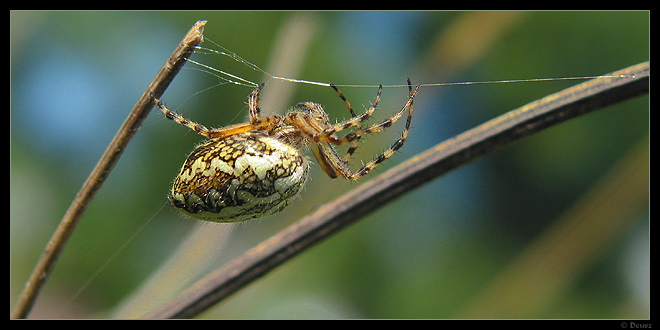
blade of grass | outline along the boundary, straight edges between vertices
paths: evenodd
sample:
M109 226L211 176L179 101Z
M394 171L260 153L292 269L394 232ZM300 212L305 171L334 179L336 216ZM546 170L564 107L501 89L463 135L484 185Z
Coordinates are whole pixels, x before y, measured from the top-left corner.
M107 177L122 154L127 145L139 128L153 106L153 97L160 97L183 66L194 50L203 40L203 31L206 21L198 21L192 27L162 67L136 104L74 199L47 245L28 280L24 289L11 316L13 318L26 318L34 303L41 288L50 275L59 256L87 207Z
M416 156L352 190L329 203L202 279L158 310L148 315L149 318L188 318L193 317L294 256L395 198L435 178L508 144L549 127L578 116L649 92L649 63L645 62L610 74L605 77L588 81L548 96L507 113L444 142Z

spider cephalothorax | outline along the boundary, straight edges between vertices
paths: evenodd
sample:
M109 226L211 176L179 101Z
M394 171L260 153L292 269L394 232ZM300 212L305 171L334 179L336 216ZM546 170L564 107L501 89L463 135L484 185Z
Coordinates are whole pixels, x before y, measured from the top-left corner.
M281 211L300 191L306 181L309 164L301 152L306 146L310 147L318 163L331 178L341 176L347 179L355 180L365 175L383 161L393 155L405 142L411 121L413 100L419 88L413 89L409 79L409 98L403 107L393 116L377 124L364 128L361 124L370 118L379 102L382 90L380 85L374 103L362 114L356 115L348 101L335 86L331 85L348 107L352 117L337 124L330 124L328 117L321 105L311 102L301 102L293 107L283 116L276 115L260 117L259 95L264 84L257 86L248 97L250 121L216 129L209 129L202 125L190 121L166 108L160 100L155 99L155 104L162 110L166 117L210 139L197 147L188 157L174 182L168 197L172 205L186 214L199 219L216 222L236 222L265 216ZM399 119L407 109L408 115L403 135L386 151L353 173L347 163L357 147L361 136L381 131ZM332 145L350 144L344 158L339 157ZM356 128L353 132L340 136L336 134L351 127Z

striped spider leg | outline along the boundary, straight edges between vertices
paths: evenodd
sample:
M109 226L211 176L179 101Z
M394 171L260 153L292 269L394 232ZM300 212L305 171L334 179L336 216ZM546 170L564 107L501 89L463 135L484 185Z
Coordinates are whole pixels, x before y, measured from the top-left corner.
M408 100L398 113L393 116L379 123L373 125L367 128L362 127L362 122L370 118L379 102L382 91L382 85L379 86L377 95L371 106L362 114L358 116L355 114L350 104L336 86L330 85L339 95L345 103L352 115L352 118L334 125L330 125L326 127L321 131L313 135L312 139L316 142L316 146L312 146L312 150L320 165L332 179L337 177L337 172L346 179L353 180L357 180L365 175L378 165L393 155L397 150L401 148L406 141L412 117L413 105L413 100L417 93L420 86L418 86L413 90L411 81L408 79L409 96ZM380 132L385 128L389 127L401 117L406 110L408 110L408 115L405 127L401 137L391 147L355 172L351 172L348 168L348 161L357 147L357 143L362 135ZM343 160L340 159L330 144L339 145L346 144L351 143ZM349 133L342 137L338 137L335 133L351 127L356 127L356 131Z
M342 177L355 180L365 175L383 161L393 155L405 142L411 121L413 100L420 86L413 90L409 79L409 97L402 109L393 116L377 124L364 128L361 123L370 118L379 102L382 90L380 85L375 101L362 115L356 115L349 103L336 86L331 85L345 103L352 116L349 120L332 125L321 105L313 102L301 102L290 109L284 116L274 115L262 117L259 105L259 97L264 84L259 85L248 95L249 121L220 128L210 128L191 121L165 107L160 100L154 99L155 103L167 118L192 130L209 139L193 150L184 163L168 195L171 205L187 215L203 220L217 222L236 222L271 215L284 209L300 192L307 179L309 164L301 151L310 145L317 162L331 178ZM402 136L390 148L355 172L349 170L348 161L357 147L360 137L366 134L376 133L390 126L400 118L407 109L408 117ZM332 145L350 144L345 159L339 158ZM352 127L356 130L341 137L336 133Z

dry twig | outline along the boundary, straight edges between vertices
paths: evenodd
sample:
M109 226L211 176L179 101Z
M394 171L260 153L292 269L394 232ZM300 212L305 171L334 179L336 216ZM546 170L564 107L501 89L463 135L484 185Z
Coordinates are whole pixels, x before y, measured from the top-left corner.
M414 157L332 201L236 259L202 279L158 310L147 316L151 318L186 318L193 317L294 256L395 198L435 178L508 144L534 133L567 120L649 92L649 63L645 62L583 83L548 96L507 113L448 140Z
M71 204L50 240L31 274L12 314L11 318L25 318L32 307L41 288L52 271L59 256L87 207L111 171L126 147L150 111L153 106L153 96L160 97L183 66L194 50L203 40L203 31L206 21L198 21L193 26L163 66L132 110Z

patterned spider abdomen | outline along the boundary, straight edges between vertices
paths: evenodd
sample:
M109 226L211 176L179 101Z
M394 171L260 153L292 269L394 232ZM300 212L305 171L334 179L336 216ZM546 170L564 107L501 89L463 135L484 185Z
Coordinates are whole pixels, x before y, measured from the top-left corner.
M222 138L208 140L196 148L188 157L173 184L169 197L173 206L189 216L203 220L215 222L236 222L266 216L281 211L298 195L307 178L308 162L296 148L257 131L251 131Z

